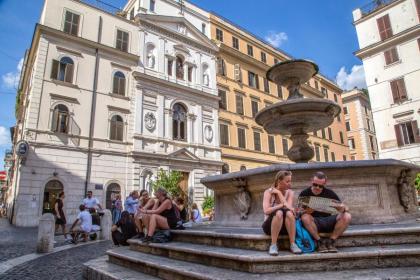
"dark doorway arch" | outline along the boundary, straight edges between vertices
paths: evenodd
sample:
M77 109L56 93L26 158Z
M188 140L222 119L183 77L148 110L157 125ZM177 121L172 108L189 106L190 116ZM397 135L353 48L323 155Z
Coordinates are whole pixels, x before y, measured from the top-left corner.
M116 199L115 198L117 194L121 194L121 188L119 184L115 183L112 183L108 185L106 193L106 209L111 209L112 207L112 201Z
M64 188L62 183L60 181L56 180L50 180L45 186L44 192L43 205L43 209L42 213L52 213L56 199L58 198L60 192L63 192Z

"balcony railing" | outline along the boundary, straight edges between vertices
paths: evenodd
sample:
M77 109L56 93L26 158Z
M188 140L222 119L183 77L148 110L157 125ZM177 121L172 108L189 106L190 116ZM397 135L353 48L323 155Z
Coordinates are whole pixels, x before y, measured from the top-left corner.
M398 0L375 0L360 8L361 12L362 12L362 16L365 16L373 12L390 4Z
M118 14L122 12L122 8L119 8L112 5L104 1L98 0L80 0L85 3L112 14Z

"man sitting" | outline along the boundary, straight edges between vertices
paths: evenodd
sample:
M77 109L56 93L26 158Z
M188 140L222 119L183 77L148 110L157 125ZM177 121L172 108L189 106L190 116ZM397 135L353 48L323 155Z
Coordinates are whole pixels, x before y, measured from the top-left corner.
M301 217L304 226L318 243L318 251L322 253L330 252L334 253L338 252L335 246L335 242L338 237L342 235L350 223L351 217L348 206L342 203L340 199L335 192L325 187L326 186L327 178L323 172L316 172L312 178L312 186L304 190L300 193L299 198L304 197L310 197L312 196L326 198L336 200L336 204L332 205L339 213L335 215L318 211L308 208L305 209L305 213ZM324 239L319 236L319 232L326 233L332 233L328 239Z
M72 243L76 243L80 234L83 238L84 243L88 240L88 236L92 228L92 217L88 210L86 209L85 205L81 204L79 207L80 212L77 217L77 218L72 225L70 229L71 235L73 238ZM76 226L79 221L80 221L80 225Z

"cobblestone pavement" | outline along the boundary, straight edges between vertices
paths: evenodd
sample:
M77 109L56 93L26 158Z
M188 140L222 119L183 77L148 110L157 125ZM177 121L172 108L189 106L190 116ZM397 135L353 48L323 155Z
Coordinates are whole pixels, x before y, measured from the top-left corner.
M8 219L4 218L0 218L0 262L28 254L35 253L36 251L37 235L38 231L37 227L24 227L15 227L9 223ZM58 242L53 246L57 247L66 244L63 236L56 236L55 240Z
M0 276L1 279L16 280L30 280L37 279L41 280L48 279L57 279L62 280L69 279L82 279L82 268L84 263L90 260L104 255L107 250L113 247L112 242L108 241L102 241L102 242L91 244L87 244L83 246L70 249L44 256L15 267L9 270L4 274Z

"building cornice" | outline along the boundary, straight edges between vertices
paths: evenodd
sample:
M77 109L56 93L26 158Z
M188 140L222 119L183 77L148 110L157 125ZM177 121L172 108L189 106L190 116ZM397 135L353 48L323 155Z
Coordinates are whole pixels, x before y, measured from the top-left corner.
M186 163L190 163L196 165L198 164L203 165L209 165L218 167L222 167L224 163L221 161L214 160L198 159L190 159L173 157L167 154L161 154L145 152L134 151L130 153L130 157L131 156L135 158L137 157L143 159L143 160L148 158L155 159L161 161L166 160L164 161L177 163L177 162L185 164Z
M354 53L358 58L363 59L370 56L383 51L387 49L400 43L405 42L411 39L417 38L420 34L420 24L411 27L399 33L395 34L391 37L385 40L377 42L355 52Z
M269 164L269 165L274 164L283 163L280 161L274 161L262 159L259 159L254 157L250 157L240 156L233 154L222 153L222 161L225 159L231 159L243 161L245 162L248 161L260 163ZM289 161L286 157L278 156L276 154L276 157L286 159L282 162L285 163L290 163L290 159Z

